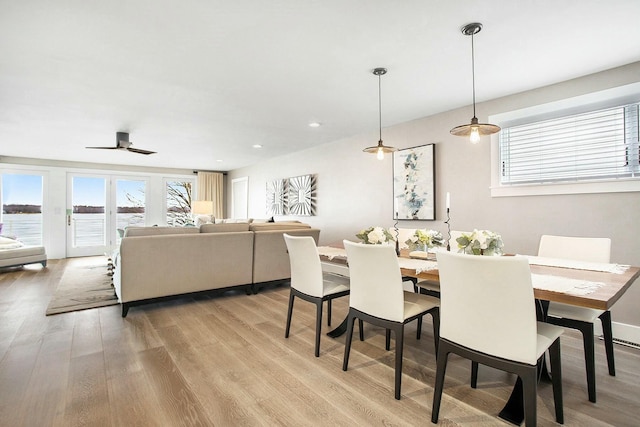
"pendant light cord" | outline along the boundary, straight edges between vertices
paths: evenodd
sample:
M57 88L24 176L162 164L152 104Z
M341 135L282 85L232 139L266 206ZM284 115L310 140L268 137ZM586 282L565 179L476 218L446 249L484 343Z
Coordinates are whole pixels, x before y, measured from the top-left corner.
M382 142L381 129L381 74L378 74L379 80L379 141Z
M476 107L475 86L475 71L474 44L474 35L472 32L471 36L472 50L472 82L473 104L473 117L476 117Z

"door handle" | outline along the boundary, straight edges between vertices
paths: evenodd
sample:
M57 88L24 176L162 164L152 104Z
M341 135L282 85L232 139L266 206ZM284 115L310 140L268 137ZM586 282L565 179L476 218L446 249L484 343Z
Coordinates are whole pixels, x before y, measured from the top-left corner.
M71 224L71 216L69 215L67 215L67 218L68 226L72 225Z

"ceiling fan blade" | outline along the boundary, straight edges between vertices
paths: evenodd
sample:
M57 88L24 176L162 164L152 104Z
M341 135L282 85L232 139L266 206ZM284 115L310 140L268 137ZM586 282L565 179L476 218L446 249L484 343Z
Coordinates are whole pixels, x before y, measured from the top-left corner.
M135 148L131 147L128 147L127 150L132 152L146 155L153 154L157 153L156 152L145 150Z
M110 146L112 147L86 147L84 148L91 149L118 149L121 147L116 147Z

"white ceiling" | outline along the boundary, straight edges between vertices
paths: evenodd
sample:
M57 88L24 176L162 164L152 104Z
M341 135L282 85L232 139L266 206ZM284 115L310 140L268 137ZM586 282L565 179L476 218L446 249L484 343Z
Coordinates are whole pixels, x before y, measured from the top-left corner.
M382 79L382 119L384 127L471 104L471 40L459 31L468 22L481 22L485 27L476 37L476 93L478 102L578 77L640 60L640 0L446 0L224 0L120 0L98 1L0 0L0 155L130 165L230 171L275 156L358 134L371 134L371 146L377 143L378 113L378 80L370 71L377 66L390 70ZM135 147L159 152L149 156L116 150L86 150L84 146L114 146L116 131L128 131ZM323 123L320 128L309 128L312 121ZM442 123L448 129L460 123Z

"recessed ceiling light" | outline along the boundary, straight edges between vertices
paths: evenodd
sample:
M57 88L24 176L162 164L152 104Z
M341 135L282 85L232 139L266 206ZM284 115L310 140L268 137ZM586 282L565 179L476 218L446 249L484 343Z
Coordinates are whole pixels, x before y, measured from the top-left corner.
M313 122L309 123L309 126L313 128L317 128L321 126L321 123L317 122Z
M223 162L223 160L221 159L217 159L216 162Z
M252 147L257 149L262 148L262 145L260 144L254 144Z

